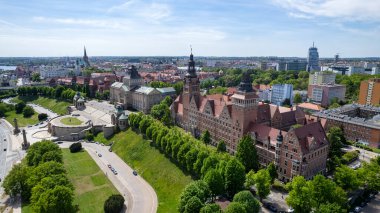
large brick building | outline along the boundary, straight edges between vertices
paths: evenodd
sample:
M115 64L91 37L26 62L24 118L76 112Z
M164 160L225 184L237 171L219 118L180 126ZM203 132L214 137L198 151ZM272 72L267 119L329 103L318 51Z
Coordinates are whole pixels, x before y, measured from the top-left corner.
M260 163L264 165L277 159L278 171L282 180L288 181L296 174L304 175L308 178L319 172L324 172L326 164L327 152L320 150L328 150L328 144L325 133L320 123L318 122L305 125L306 121L304 112L297 107L295 109L276 106L259 102L256 92L252 86L252 81L248 73L244 73L242 80L236 91L232 94L228 95L223 95L219 94L215 95L202 96L200 92L200 83L195 70L195 63L191 54L187 72L185 76L183 93L176 99L171 107L172 115L175 123L196 136L200 136L201 133L208 130L211 136L213 145L217 145L222 140L226 143L227 149L230 153L235 153L239 139L246 134L250 134L256 141L256 146L258 151ZM280 143L276 139L278 135L282 135L283 139ZM296 124L302 125L299 129L294 129L292 126ZM309 159L309 155L314 157Z
M326 120L325 128L328 129L333 126L337 126L343 129L346 139L365 144L375 148L380 148L380 107L374 107L369 105L349 104L336 109L332 109L314 113L314 116L321 118Z

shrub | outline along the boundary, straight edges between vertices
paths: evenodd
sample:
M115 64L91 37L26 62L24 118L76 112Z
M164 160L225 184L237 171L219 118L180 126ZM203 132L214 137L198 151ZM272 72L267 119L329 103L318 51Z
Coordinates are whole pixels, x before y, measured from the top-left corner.
M23 112L23 111L26 106L25 102L20 102L15 105L15 110L17 114L19 114Z
M348 152L343 155L341 161L343 164L347 164L352 162L358 158L359 156L359 152L357 151L350 151L352 152Z
M272 186L272 189L274 189L281 192L288 192L288 191L285 184L284 184L277 180L275 180Z
M76 142L76 143L71 144L69 148L71 153L73 153L81 151L82 147L82 144L80 142Z
M35 113L33 108L29 106L26 106L23 110L23 117L30 117Z
M94 136L91 132L87 132L85 138L89 141L93 141L94 140Z
M38 115L38 119L39 121L46 120L48 116L46 113L42 113Z
M122 209L125 201L123 196L119 194L117 195L112 195L105 201L104 206L104 212L107 213L114 213L121 212Z

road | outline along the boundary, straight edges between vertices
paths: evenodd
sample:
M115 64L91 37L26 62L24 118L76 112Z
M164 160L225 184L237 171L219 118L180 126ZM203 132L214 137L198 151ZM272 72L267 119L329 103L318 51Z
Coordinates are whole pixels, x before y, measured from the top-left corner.
M18 143L16 138L12 136L13 132L13 127L9 126L4 119L0 119L0 177L2 182L8 173L13 165L18 161L22 159L22 155L23 157L25 155L25 151L22 151L18 145L17 146ZM2 187L0 189L0 195L2 195L4 191Z
M47 114L49 118L54 118L60 115L57 115L59 114L53 112L53 111L50 110L35 104L30 103L26 104L30 106L38 113L45 113Z
M360 151L359 160L363 161L370 162L370 160L377 157L378 156L380 156L380 154L378 154L374 152L369 151L353 146L348 146L347 148L343 148L342 150L347 151L359 150Z
M155 213L157 210L158 201L157 196L153 188L142 178L139 175L135 176L133 174L133 169L129 166L118 156L114 153L109 151L109 146L104 146L98 145L94 143L82 143L83 147L87 150L90 155L122 195L126 195L127 208L127 212L134 213ZM63 148L68 148L73 142L65 142L59 145ZM111 164L113 168L115 168L118 173L117 175L114 175L107 165ZM98 153L101 153L102 157L98 157Z

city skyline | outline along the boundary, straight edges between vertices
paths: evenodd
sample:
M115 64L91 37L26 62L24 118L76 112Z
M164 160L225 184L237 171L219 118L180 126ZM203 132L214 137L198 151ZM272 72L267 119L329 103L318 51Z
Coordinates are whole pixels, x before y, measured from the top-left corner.
M205 1L195 0L190 2L184 1L163 0L151 1L132 0L92 1L86 0L78 2L38 0L10 2L0 0L0 57L15 56L79 56L83 51L83 45L87 47L89 56L164 56L187 55L191 44L197 56L263 56L306 57L308 49L314 41L321 58L327 57L332 58L336 52L343 57L376 57L380 55L379 21L380 16L376 9L380 7L380 2L373 0L360 1L356 0L317 0L288 0L284 1L276 0L265 1L259 0L253 2L240 0L234 2L210 0Z

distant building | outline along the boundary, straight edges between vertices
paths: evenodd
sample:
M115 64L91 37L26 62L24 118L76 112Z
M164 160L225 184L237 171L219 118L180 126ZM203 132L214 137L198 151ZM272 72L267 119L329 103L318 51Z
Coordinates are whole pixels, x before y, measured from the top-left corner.
M141 111L145 113L149 113L153 105L158 104L166 95L170 95L173 93L173 89L165 88L158 89L151 87L144 86L144 80L139 74L134 66L132 66L127 70L127 75L123 77L123 82L116 82L111 85L110 92L110 102L119 105L121 105L124 109L131 108Z
M84 47L84 56L83 57L84 67L90 67L90 64L89 59L86 52L86 47Z
M268 63L263 61L264 62L260 62L259 68L261 68L259 69L264 71L268 69Z
M376 78L378 79L370 79L366 81L362 81L360 87L359 98L358 103L364 105L376 105L380 104L380 78Z
M335 73L327 72L315 72L314 74L310 74L309 77L309 84L334 84L335 82L336 75Z
M307 71L309 72L314 71L318 71L320 70L319 65L319 55L317 47L314 46L314 42L313 41L313 46L309 48L308 52L307 63Z
M345 73L349 76L350 76L354 74L363 74L365 73L365 69L364 67L354 66L349 66L348 69L347 73Z
M307 62L296 60L292 60L294 61L283 62L283 61L278 63L276 67L276 71L304 71L306 67Z
M276 85L272 85L271 95L270 99L272 104L282 106L282 105L286 98L290 100L290 105L294 104L293 103L293 85L291 84L274 84Z
M371 73L371 75L375 75L380 74L380 67L373 67Z
M344 85L332 84L312 84L308 86L308 96L310 100L311 101L319 104L323 107L328 107L331 103L334 98L339 98L337 99L343 101L345 100L345 96L346 88Z
M363 105L355 104L349 104L336 109L332 109L314 113L314 116L318 117L321 119L326 119L326 129L336 126L341 127L344 132L346 139L365 144L375 148L380 148L380 107L367 106Z

